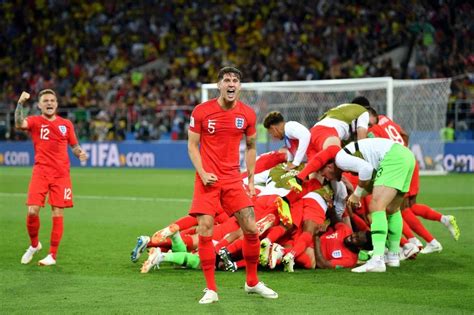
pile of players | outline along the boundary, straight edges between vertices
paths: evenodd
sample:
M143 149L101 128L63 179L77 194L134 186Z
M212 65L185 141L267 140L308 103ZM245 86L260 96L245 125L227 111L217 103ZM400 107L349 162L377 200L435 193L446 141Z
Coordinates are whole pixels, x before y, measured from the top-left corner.
M441 252L442 246L424 226L418 217L439 222L445 226L454 239L458 240L460 233L454 216L441 214L428 206L416 203L419 188L418 167L412 153L408 149L408 135L401 127L385 116L377 114L365 97L357 97L349 103L340 105L326 112L310 130L296 121L285 121L280 112L269 112L264 120L264 126L273 137L285 141L285 147L279 151L261 155L257 160L255 172L255 182L257 194L253 199L255 215L260 239L259 265L273 269L281 265L284 271L293 272L296 266L307 269L322 268L353 268L352 272L385 272L387 267L399 267L402 260L416 257L417 253L426 254ZM140 236L131 254L131 262L137 262L144 251L149 247L148 256L141 268L141 273L146 273L166 262L190 268L200 268L200 259L196 252L198 244L197 218L187 215L151 236ZM213 230L213 242L217 259L217 268L233 271L246 266L242 257L243 234L236 219L228 216L223 209L219 209ZM424 246L414 233L425 240Z

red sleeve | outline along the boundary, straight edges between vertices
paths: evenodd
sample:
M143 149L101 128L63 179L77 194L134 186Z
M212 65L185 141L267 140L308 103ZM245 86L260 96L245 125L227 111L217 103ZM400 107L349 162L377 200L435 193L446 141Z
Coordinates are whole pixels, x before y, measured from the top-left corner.
M78 144L77 138L75 133L74 126L72 123L73 122L68 121L70 129L69 135L68 142L70 146L74 146L74 145Z
M28 116L27 118L26 116L27 123L28 121L28 126L27 130L32 130L36 127L37 123L37 117L35 116Z
M191 114L189 128L192 132L198 133L200 134L201 133L202 113L201 106L198 105L193 111Z
M247 118L248 120L248 125L245 133L247 137L248 136L252 136L256 134L256 114L250 107L249 109L249 114Z

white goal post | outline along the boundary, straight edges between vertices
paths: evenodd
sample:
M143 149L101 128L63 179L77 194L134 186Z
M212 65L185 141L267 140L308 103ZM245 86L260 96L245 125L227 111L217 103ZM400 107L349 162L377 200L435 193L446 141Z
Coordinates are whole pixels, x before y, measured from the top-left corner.
M406 130L410 136L410 146L420 164L420 169L425 173L437 174L444 173L442 165L442 158L444 154L444 145L439 138L439 130L445 126L448 100L450 93L451 79L403 80L395 80L390 77L347 79L307 81L261 82L242 83L241 100L255 109L260 124L263 118L269 111L276 110L281 111L286 120L295 120L311 128L325 111L340 104L349 103L355 96L365 96L379 113L387 115ZM205 101L218 95L217 84L202 84L201 91L201 100ZM269 144L265 147L269 149L275 147Z

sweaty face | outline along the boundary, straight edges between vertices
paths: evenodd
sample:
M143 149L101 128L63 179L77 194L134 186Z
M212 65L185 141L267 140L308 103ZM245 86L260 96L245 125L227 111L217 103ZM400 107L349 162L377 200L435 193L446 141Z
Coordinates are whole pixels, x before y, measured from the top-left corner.
M355 232L348 236L344 239L344 244L348 246L355 246L359 248L366 244L367 242L367 238L365 232L359 231L361 232Z
M44 116L49 117L49 118L55 115L57 107L58 107L56 96L52 94L45 94L40 97L38 107L40 108L41 112Z
M226 73L223 77L218 83L218 88L220 92L220 96L226 103L230 103L236 101L240 93L241 85L239 77L234 73Z

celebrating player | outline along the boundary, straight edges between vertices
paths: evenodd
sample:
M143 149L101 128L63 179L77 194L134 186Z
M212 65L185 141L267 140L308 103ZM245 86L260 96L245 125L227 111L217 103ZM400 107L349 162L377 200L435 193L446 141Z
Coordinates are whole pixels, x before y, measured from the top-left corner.
M301 124L295 121L291 121L285 122L283 115L277 111L272 111L265 116L263 123L263 125L274 138L285 141L285 144L288 149L288 162L286 168L289 170L299 166L305 157L308 146L310 141L311 135L308 129Z
M43 266L55 265L57 250L63 234L63 222L64 208L73 207L73 194L69 171L70 165L67 149L67 144L71 146L73 154L82 161L87 160L87 155L79 145L71 122L56 115L56 111L58 106L56 94L53 90L46 89L39 92L39 102L38 106L41 111L41 115L24 117L23 105L30 97L30 93L22 92L15 111L15 124L17 128L29 131L34 145L35 155L35 161L28 192L27 204L28 208L27 221L27 228L31 244L21 259L22 264L30 263L34 255L42 249L38 236L40 225L39 212L41 207L44 207L46 195L48 195L48 201L52 209L52 227L49 254L37 264Z
M372 198L369 204L369 211L372 217L371 229L373 246L374 247L373 256L367 263L351 270L355 272L385 272L386 268L384 261L385 242L388 240L387 266L399 267L399 245L402 232L402 217L399 210L404 194L408 191L415 164L415 159L411 151L404 146L387 139L379 138L369 138L348 144L336 156L334 161L325 165L321 172L323 176L329 180L339 179L344 171L357 173L359 177L358 185L348 199L349 206L359 205L361 196L366 195L371 189L371 184L373 180Z
M246 149L245 158L249 180L248 184L250 195L255 195L254 178L256 151L256 114L250 107L238 100L241 87L241 72L235 67L224 67L219 71L217 86L220 92L219 97L200 104L195 107L191 116L188 137L188 150L190 158L196 170L196 174L193 199L190 214L196 216L198 223L199 243L198 248L201 265L207 284L203 298L199 301L200 305L218 302L217 287L215 281L215 254L212 239L215 209L219 203L229 215L235 215L244 234L243 253L246 264L246 271L247 277L244 290L249 293L256 293L266 298L277 298L278 294L257 280L257 266L259 254L259 240L252 203L249 196L243 187L239 171L239 144L244 134L246 139Z

